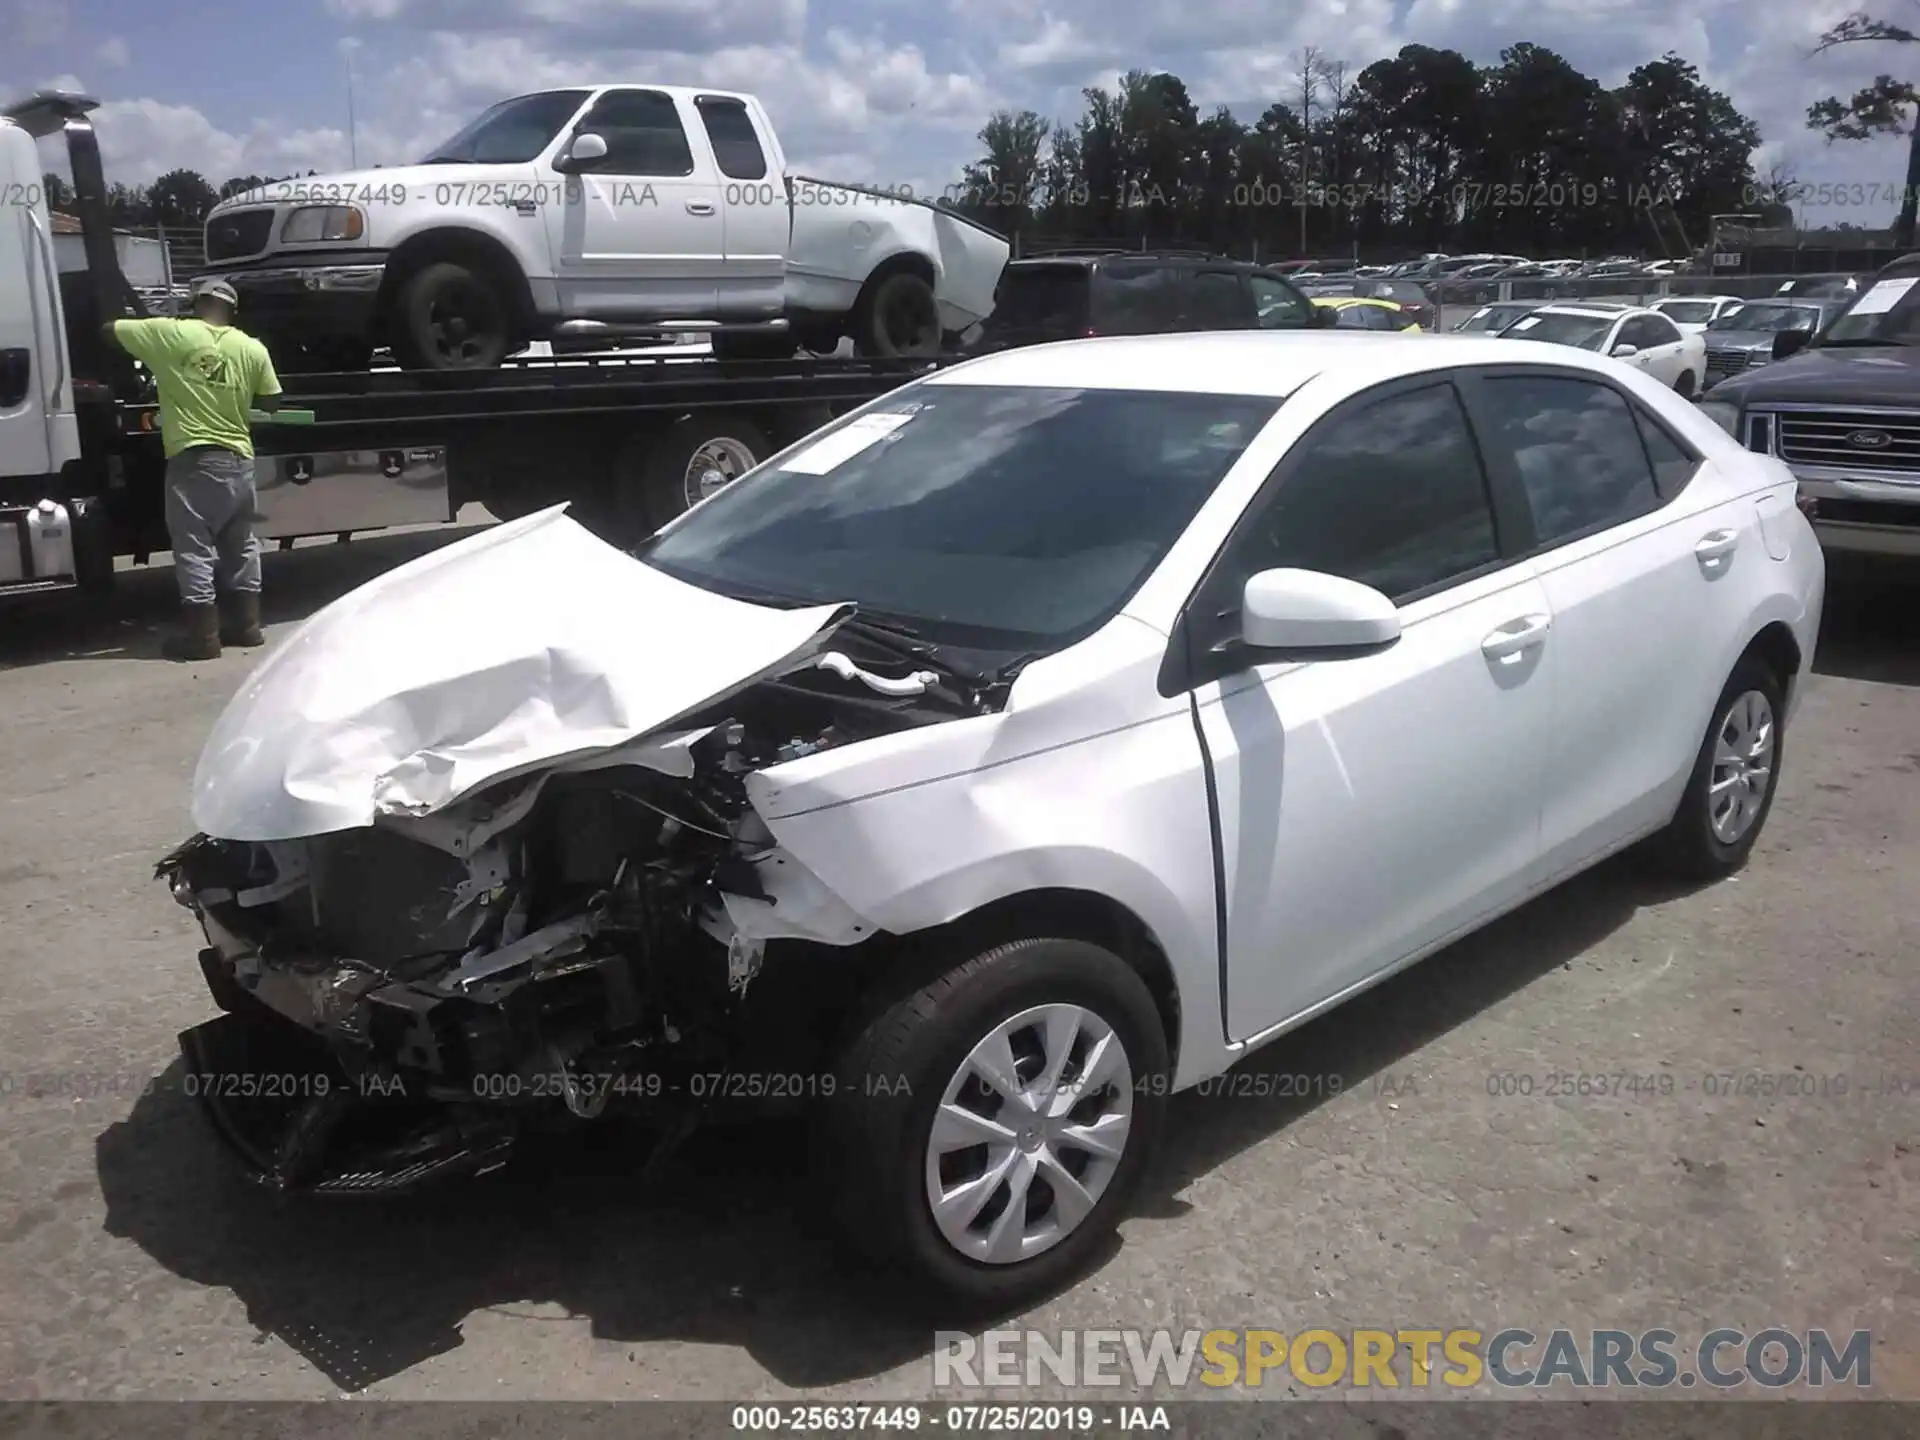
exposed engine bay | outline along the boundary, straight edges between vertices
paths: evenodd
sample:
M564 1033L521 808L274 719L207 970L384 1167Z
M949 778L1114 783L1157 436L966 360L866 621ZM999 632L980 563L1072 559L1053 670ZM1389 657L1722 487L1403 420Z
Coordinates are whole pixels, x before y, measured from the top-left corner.
M294 840L229 840L198 834L160 861L157 872L206 932L201 965L222 1017L181 1036L194 1089L255 1176L280 1189L392 1193L447 1174L495 1168L529 1127L569 1126L620 1113L657 1117L670 1133L713 1111L806 1103L832 1082L822 1072L869 958L889 940L776 843L743 788L746 775L815 751L1000 708L1010 680L939 665L856 620L835 643L677 723L673 730L493 782L430 814L384 811L370 824Z

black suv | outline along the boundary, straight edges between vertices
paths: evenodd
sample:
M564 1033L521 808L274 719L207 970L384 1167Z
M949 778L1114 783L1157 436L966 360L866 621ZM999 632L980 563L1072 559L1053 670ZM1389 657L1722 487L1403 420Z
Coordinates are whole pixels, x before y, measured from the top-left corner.
M1275 271L1225 258L1189 252L1092 251L1052 253L1008 262L999 281L994 309L967 350L974 353L1083 337L1240 329L1305 329L1332 326L1332 312L1314 306L1300 289Z

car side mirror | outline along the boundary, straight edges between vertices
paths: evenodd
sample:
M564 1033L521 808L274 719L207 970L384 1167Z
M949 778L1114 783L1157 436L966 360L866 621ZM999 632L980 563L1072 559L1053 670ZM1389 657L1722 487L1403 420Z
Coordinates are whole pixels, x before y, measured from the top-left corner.
M1639 347L1630 343L1622 342L1614 346L1610 353L1613 358L1627 358L1639 354Z
M1244 582L1241 611L1241 643L1251 650L1275 657L1340 658L1365 653L1396 642L1401 632L1398 609L1386 595L1360 582L1319 572L1292 568L1276 568L1257 573Z
M1775 335L1772 343L1771 354L1773 360L1780 360L1798 352L1806 347L1812 339L1812 331L1798 329L1781 332Z
M604 137L594 132L587 131L576 134L564 153L557 159L555 168L566 174L588 168L592 163L604 158L608 153L608 147Z

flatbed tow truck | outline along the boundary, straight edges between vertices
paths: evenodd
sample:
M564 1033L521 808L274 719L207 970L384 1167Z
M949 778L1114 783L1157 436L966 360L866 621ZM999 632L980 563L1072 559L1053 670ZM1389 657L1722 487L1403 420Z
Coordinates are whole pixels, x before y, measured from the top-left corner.
M579 355L511 360L494 370L434 372L384 370L283 376L284 407L303 424L267 419L256 428L258 536L287 548L297 539L452 521L473 501L504 521L565 500L580 520L615 543L633 543L739 474L836 417L945 363L946 359L725 361L669 355ZM98 335L105 320L147 314L116 258L90 96L45 91L0 112L0 389L0 594L110 590L121 555L141 564L166 547L163 458L151 376ZM59 273L36 141L55 134L65 139L88 266L82 272Z

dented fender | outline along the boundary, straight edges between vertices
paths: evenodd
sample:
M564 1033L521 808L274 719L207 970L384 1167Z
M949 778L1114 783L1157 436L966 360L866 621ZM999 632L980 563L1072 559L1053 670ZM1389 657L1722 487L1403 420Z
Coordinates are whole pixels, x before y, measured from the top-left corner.
M951 922L990 903L1037 890L1068 889L1095 893L1128 909L1165 953L1184 997L1177 1081L1222 1068L1226 1054L1219 1007L1203 1000L1221 993L1213 850L1200 750L1186 697L1160 697L1152 682L1167 642L1151 626L1130 622L1107 627L1082 645L1035 664L1019 679L1005 712L896 734L774 766L746 777L746 793L778 844L856 914L897 935ZM1133 697L1131 713L1112 709L1120 695ZM1114 684L1115 670L1135 670L1135 677ZM1129 788L1116 789L1114 776L1129 776Z

